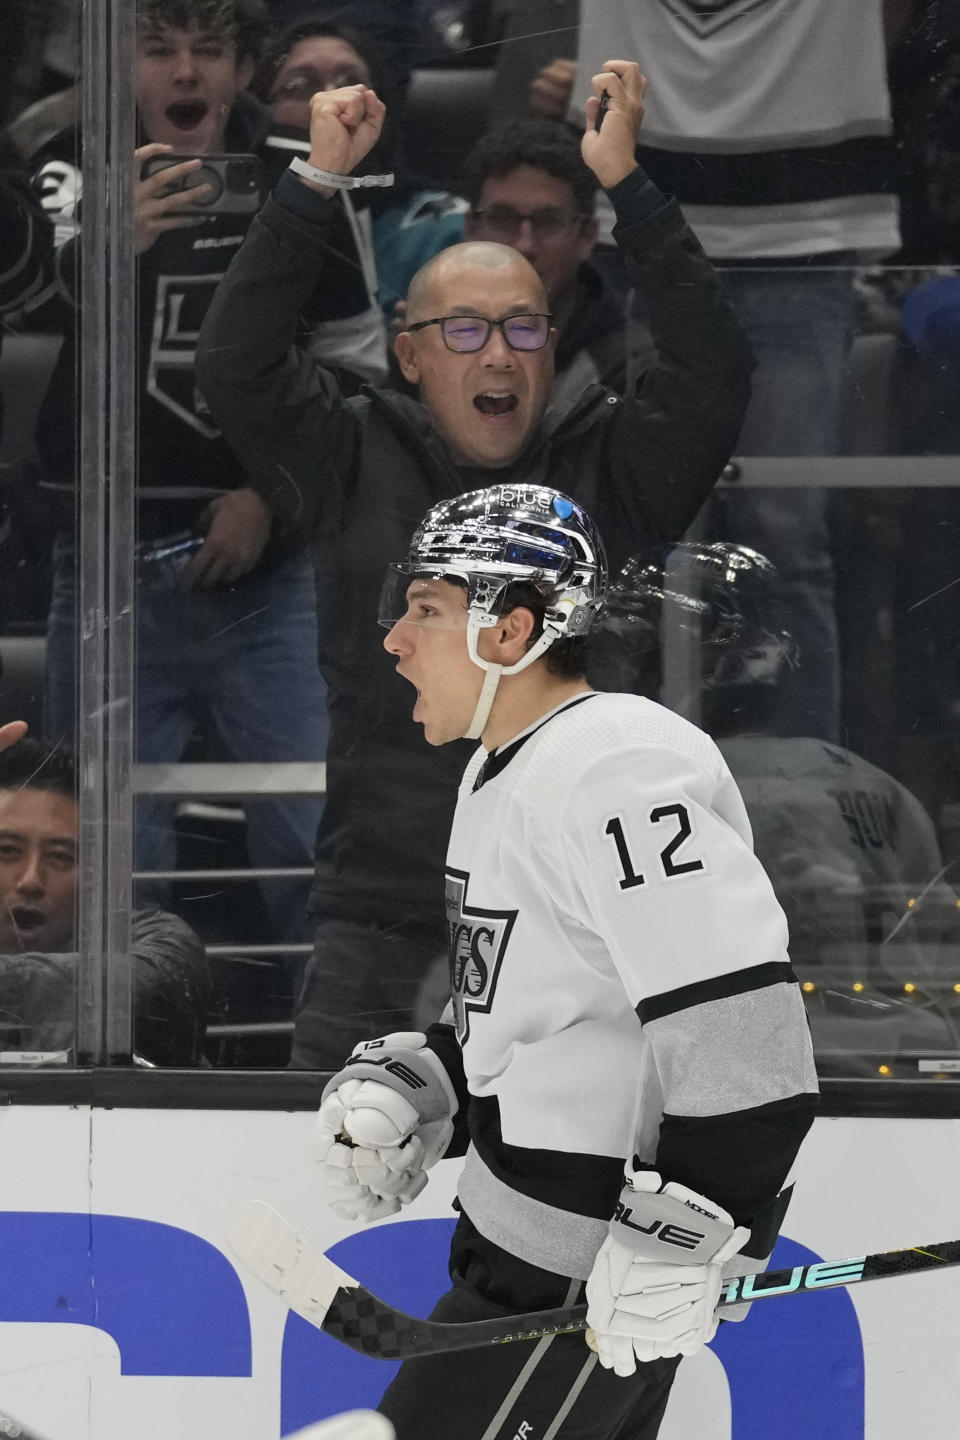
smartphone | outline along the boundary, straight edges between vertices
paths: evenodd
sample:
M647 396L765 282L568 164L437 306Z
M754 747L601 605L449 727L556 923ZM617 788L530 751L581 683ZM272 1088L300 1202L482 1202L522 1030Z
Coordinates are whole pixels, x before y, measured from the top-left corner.
M609 93L605 90L600 97L600 102L595 121L595 130L599 131L601 127L604 117L609 107Z
M208 193L197 197L193 204L199 210L213 214L254 214L260 209L268 189L265 166L258 156L251 154L209 154L200 157L185 155L156 156L145 163L144 176L149 177L191 159L199 158L204 162L199 168L172 182L170 189L188 191L205 184L211 187Z
M134 548L135 574L137 584L142 593L159 594L181 588L183 575L190 561L202 545L205 537L192 531L183 531L176 534L148 541L139 542Z

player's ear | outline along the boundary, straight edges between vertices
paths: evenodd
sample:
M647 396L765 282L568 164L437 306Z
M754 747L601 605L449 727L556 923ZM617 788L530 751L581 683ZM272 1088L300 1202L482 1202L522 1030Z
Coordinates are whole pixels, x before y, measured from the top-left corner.
M416 348L412 335L407 331L401 331L394 340L394 351L403 376L411 384L419 384L421 376L416 354Z
M503 615L496 633L499 663L507 665L514 664L523 657L533 640L536 623L533 611L521 604Z

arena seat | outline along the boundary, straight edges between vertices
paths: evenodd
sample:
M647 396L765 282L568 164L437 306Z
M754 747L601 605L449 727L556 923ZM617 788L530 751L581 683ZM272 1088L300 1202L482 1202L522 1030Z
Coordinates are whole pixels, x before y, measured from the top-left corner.
M488 129L493 102L495 70L489 69L449 68L424 68L413 71L403 118L403 154L405 170L420 181L455 194L462 193L464 159L472 145Z
M10 462L35 455L34 432L38 410L46 392L62 341L61 334L5 328L0 363L0 388L4 408L2 440L0 444L0 461Z
M884 456L895 453L895 423L896 409L891 404L898 351L901 341L898 333L892 331L856 335L847 358L841 428L840 452L845 455L867 455Z
M16 718L26 720L33 735L42 735L46 636L41 635L0 635L0 721Z

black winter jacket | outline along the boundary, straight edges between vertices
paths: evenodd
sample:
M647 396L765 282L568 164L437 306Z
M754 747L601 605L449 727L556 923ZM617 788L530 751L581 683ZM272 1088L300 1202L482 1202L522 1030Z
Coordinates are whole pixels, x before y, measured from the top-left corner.
M210 979L204 947L192 929L177 916L154 909L135 913L132 920L131 951L134 984L135 1054L155 1066L191 1066L203 1063L202 1047L210 995ZM76 1030L78 968L82 958L73 952L53 953L0 954L0 1049L47 1057L47 1063L72 1063Z
M410 692L382 647L376 612L386 564L404 559L413 529L433 502L495 481L554 486L581 501L606 539L613 569L645 544L680 539L731 454L748 398L752 356L708 260L678 210L637 170L610 192L618 214L617 241L627 256L632 282L647 300L658 357L626 398L592 384L573 403L550 408L531 444L512 466L492 471L456 466L421 403L405 395L368 391L345 401L333 378L294 345L298 313L322 274L325 241L338 207L290 176L283 179L235 257L206 317L197 354L197 381L255 488L268 500L282 525L311 534L314 546L320 629L320 662L329 687L331 714L325 811L319 833L312 911L373 921L439 921L443 903L443 864L457 785L472 745L466 741L431 750L410 718Z

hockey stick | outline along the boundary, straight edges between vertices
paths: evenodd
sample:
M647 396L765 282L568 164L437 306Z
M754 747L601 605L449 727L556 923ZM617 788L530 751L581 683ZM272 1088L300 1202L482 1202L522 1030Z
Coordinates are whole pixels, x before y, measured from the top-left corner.
M378 1359L404 1359L585 1330L587 1306L552 1309L473 1322L447 1323L421 1319L394 1308L333 1263L319 1248L298 1234L292 1224L264 1201L250 1201L232 1216L228 1225L228 1244L247 1270L305 1320L356 1351ZM836 1262L824 1262L727 1279L718 1308L744 1301L843 1285L960 1264L960 1240L936 1245L884 1252Z

